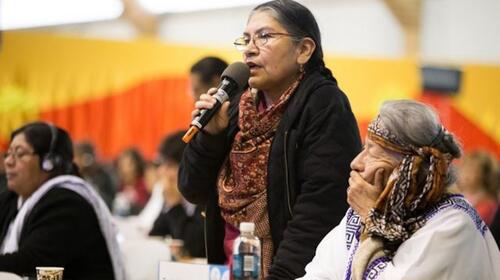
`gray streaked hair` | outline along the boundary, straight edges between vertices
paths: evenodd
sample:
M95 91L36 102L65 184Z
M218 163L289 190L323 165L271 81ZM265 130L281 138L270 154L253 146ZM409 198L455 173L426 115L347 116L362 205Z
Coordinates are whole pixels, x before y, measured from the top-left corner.
M323 55L323 50L321 42L321 33L317 22L314 16L309 9L300 3L292 0L275 0L260 4L253 9L249 18L256 12L265 11L271 11L271 15L293 36L292 39L301 39L307 37L313 40L316 46L308 62L304 65L306 72L317 69L326 77L335 80L330 70L325 65Z
M460 144L454 135L448 131L443 127L437 114L431 107L420 102L411 100L391 100L383 103L380 110L379 116L382 123L385 128L405 143L418 147L431 146L443 153L449 154L454 158L459 158L462 154L462 149ZM448 169L448 178L447 183L449 184L455 181L456 177L454 168Z

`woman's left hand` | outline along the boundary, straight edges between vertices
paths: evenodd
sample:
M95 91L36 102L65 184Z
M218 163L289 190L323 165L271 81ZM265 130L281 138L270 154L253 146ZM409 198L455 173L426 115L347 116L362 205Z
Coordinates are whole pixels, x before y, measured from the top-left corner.
M349 204L356 212L362 219L363 223L367 217L369 211L376 206L376 202L379 196L382 192L384 187L383 184L385 182L384 177L385 170L379 168L375 173L373 185L364 180L358 172L354 170L350 172L349 185L347 192L347 200Z

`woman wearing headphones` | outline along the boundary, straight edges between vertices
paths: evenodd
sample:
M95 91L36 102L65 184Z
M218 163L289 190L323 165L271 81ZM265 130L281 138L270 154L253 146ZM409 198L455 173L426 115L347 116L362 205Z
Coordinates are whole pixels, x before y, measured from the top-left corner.
M12 132L9 149L4 157L7 180L8 191L0 194L0 271L6 271L29 277L34 276L37 266L47 266L64 267L64 279L124 279L122 263L110 214L105 204L89 184L78 177L77 167L73 164L73 149L71 139L66 131L45 123L37 122L28 124Z

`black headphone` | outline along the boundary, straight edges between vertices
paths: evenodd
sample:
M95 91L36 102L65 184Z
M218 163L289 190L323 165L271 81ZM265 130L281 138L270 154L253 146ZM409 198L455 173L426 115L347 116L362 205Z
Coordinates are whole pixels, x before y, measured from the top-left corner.
M58 168L62 165L63 161L61 156L56 154L54 154L55 145L57 141L57 132L58 134L57 128L53 125L49 123L47 123L48 128L49 127L51 134L51 138L49 150L43 157L41 161L41 169L46 172L50 172L57 168Z

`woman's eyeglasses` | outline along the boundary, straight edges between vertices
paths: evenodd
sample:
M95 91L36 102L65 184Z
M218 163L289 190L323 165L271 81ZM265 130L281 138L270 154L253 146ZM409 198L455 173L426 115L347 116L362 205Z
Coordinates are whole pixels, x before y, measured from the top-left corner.
M236 39L233 44L235 44L234 45L238 51L245 51L250 43L251 41L259 48L260 48L266 45L269 40L275 38L279 36L287 36L291 37L295 39L300 39L294 35L286 33L272 32L267 32L263 31L265 32L260 32L251 37L246 35L241 36Z
M10 157L12 156L15 160L18 160L24 157L35 154L35 152L31 152L22 150L20 149L19 149L12 151L8 151L3 155L3 159L6 160Z

